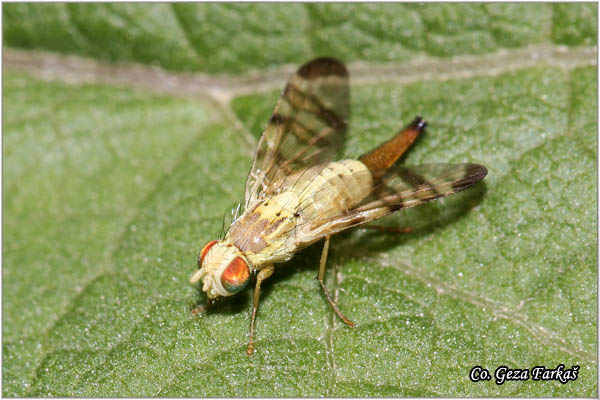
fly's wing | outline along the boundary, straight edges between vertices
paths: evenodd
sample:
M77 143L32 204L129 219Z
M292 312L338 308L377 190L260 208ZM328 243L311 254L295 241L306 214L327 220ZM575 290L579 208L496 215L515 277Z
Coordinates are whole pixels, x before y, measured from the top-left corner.
M473 185L483 179L487 173L487 168L477 164L427 164L413 167L394 166L386 170L382 177L374 184L370 193L358 204L349 210L340 210L340 214L324 218L318 218L308 222L306 236L309 242L313 242L323 236L332 234L357 225L377 219L400 209L416 206L423 203L459 192Z
M290 79L277 103L272 116L259 142L251 170L248 176L245 189L245 208L268 195L276 192L279 187L285 184L287 178L311 166L318 164L324 165L335 158L344 139L349 111L349 96L348 73L343 63L331 58L318 58L302 66Z

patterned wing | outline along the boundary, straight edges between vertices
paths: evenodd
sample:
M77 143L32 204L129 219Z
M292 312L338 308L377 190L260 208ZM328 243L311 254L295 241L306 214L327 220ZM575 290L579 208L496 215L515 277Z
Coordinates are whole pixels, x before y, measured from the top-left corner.
M377 180L369 194L353 208L347 211L341 210L339 214L332 217L314 219L308 224L307 233L308 241L312 242L323 236L332 234L357 225L374 220L401 209L416 206L426 202L453 194L468 188L483 179L487 173L487 168L477 164L427 164L413 167L395 166L387 169L381 178Z
M331 58L318 58L302 66L290 79L277 103L272 116L259 142L251 170L247 179L245 191L245 208L274 191L285 182L285 178L308 167L334 159L344 139L349 111L349 96L348 73L343 63Z

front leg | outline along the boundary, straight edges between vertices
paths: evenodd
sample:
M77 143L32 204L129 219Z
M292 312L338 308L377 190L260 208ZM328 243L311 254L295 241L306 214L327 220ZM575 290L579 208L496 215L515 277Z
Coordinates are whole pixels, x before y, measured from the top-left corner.
M255 289L254 293L252 315L251 314L250 334L249 341L247 349L247 355L252 356L254 349L254 333L255 319L259 303L260 289L261 282L266 279L272 275L274 271L274 265L270 265L260 270L257 276Z
M210 299L203 305L198 306L193 309L192 310L191 312L194 316L206 311L209 308L217 301L214 299Z

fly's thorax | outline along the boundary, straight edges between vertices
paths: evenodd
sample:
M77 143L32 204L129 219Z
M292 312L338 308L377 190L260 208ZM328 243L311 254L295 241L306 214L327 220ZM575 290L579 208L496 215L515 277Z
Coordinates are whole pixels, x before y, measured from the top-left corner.
M194 274L190 280L192 284L196 283L201 280L203 281L202 289L207 295L210 300L219 296L230 296L239 292L247 285L250 277L250 269L248 261L245 255L234 245L226 239L222 241L212 241L206 244L200 253L198 259L199 270Z
M286 244L289 238L293 234L296 223L296 212L299 202L299 195L292 190L288 190L268 198L249 209L231 226L226 236L227 240L242 251L255 269L259 269L264 264L285 261L291 257L290 250L293 254L293 249L288 249Z

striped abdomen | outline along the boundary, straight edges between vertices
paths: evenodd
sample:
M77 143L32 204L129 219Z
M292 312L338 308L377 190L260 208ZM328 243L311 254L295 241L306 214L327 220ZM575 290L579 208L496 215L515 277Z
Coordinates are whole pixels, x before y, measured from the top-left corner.
M357 160L342 160L342 161L330 163L315 176L306 175L305 182L300 182L295 186L302 188L299 192L299 206L297 212L304 223L316 218L325 218L343 213L356 205L371 192L373 181L371 174L365 165Z

